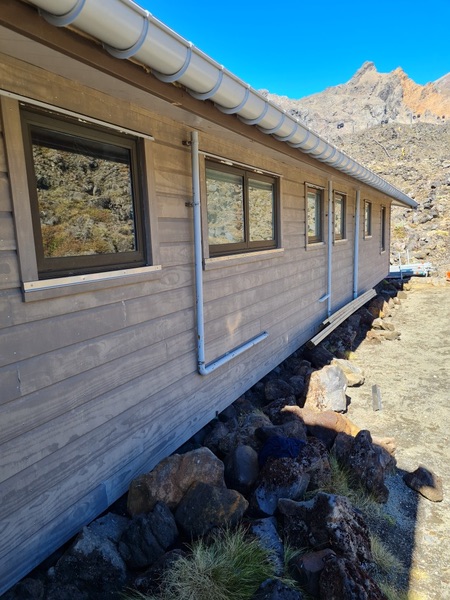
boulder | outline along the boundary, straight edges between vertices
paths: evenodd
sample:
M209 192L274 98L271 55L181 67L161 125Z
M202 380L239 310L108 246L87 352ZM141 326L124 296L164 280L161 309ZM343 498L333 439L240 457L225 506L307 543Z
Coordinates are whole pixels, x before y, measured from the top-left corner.
M388 500L389 492L384 482L386 466L380 459L380 454L373 444L370 432L366 430L361 430L353 439L343 434L338 435L335 442L335 454L340 463L346 467L354 480L358 482L377 502L384 503Z
M311 348L305 348L305 356L316 369L320 369L327 365L331 364L334 357L334 355L322 345L318 345Z
M148 569L143 573L139 573L132 581L132 588L141 594L148 595L152 597L158 594L161 590L161 586L163 582L165 572L172 567L179 558L187 556L187 552L180 549L175 549L165 553Z
M327 560L337 555L330 549L326 549L295 556L290 562L289 567L293 576L307 593L314 597L318 597L320 592L319 585L320 577Z
M443 492L442 479L431 471L420 465L414 472L405 474L403 478L407 486L416 491L429 500L435 502L441 502L443 499Z
M264 517L273 515L277 508L279 498L286 498L297 499L302 498L309 484L310 476L304 472L302 468L294 458L280 458L269 460L261 471L258 481L258 484L250 499L250 505L249 509L252 514Z
M252 597L252 600L303 600L303 596L299 591L294 589L277 579L268 579L262 583L256 592Z
M201 448L182 455L174 454L157 465L154 470L133 480L129 488L127 506L129 512L132 516L152 511L157 502L163 502L171 509L175 509L192 483L200 481L215 486L225 487L224 476L224 464L207 448Z
M297 458L297 461L306 473L310 476L310 480L308 490L313 490L323 488L330 484L332 476L329 456L325 444L317 438L310 437L307 444L301 448Z
M299 502L288 499L280 499L278 503L278 510L282 516L284 533L296 548L330 548L337 554L358 562L369 565L373 561L368 527L364 521L360 513L356 511L346 497L320 492L309 501Z
M321 369L312 373L309 382L304 408L317 412L321 412L327 410L331 410L344 413L347 409L347 400L345 392L347 387L347 379L344 373L340 367L336 365L327 365Z
M106 536L102 535L86 526L77 537L73 545L48 572L51 591L48 596L55 599L72 598L79 600L85 600L94 597L100 600L109 600L112 596L123 588L126 582L127 574L126 566L114 542Z
M44 600L45 594L44 584L41 580L28 577L18 583L7 593L1 596L2 600Z
M382 593L376 582L370 576L360 565L345 558L335 556L326 561L320 577L319 584L320 596L321 600L335 600L339 599L352 600L387 600L386 596Z
M265 385L265 396L267 401L269 402L290 396L295 395L295 391L293 386L282 379L273 379L268 381Z
M258 454L252 447L245 445L239 445L230 452L226 457L224 462L225 466L225 481L228 488L236 490L244 495L247 494L255 482L259 474Z
M223 456L230 452L234 443L234 436L231 440L230 434L236 429L237 421L235 425L234 421L217 421L211 430L206 436L203 443L204 446L217 456Z
M235 526L241 519L248 506L247 500L237 491L215 486L200 481L193 483L180 502L175 513L176 522L188 539L197 538L207 533L215 527Z
M329 410L322 412L316 412L306 408L301 408L297 406L288 406L283 407L282 412L294 414L301 419L307 427L309 434L320 439L324 443L327 448L331 448L338 432L343 432L353 436L361 430L345 416L339 413Z
M271 552L270 559L274 566L274 574L280 578L284 573L284 546L278 533L277 528L277 520L273 517L269 517L267 518L259 519L252 522L250 526L249 531L255 538L259 540L261 546Z
M146 515L138 515L134 517L127 528L123 533L118 547L122 557L125 561L128 567L132 569L141 569L146 568L155 563L175 541L179 535L174 518L169 508L164 504L159 502L155 506L154 510L150 513Z
M365 380L365 375L363 370L359 367L350 361L345 359L334 358L331 364L339 367L344 372L347 382L347 386L352 387L359 386L363 384Z
M290 414L285 414L282 409L286 406L297 406L297 404L295 396L289 396L289 397L276 400L270 403L263 407L263 411L274 425L281 425L288 421L296 419Z

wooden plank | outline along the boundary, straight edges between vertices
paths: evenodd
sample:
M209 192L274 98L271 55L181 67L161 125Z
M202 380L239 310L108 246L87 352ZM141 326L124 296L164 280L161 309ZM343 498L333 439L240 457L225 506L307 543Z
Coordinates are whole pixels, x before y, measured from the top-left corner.
M6 158L6 152L5 150L4 135L2 131L0 134L0 172L3 176L8 170ZM0 112L0 126L1 124L1 110Z
M11 212L0 212L0 251L5 250L15 250L16 246L14 224Z
M154 369L160 364L164 365L164 343L158 342L152 346L130 353L125 360L121 357L90 370L85 371L56 383L49 387L38 390L7 405L0 406L0 420L2 427L0 434L0 443L13 439L36 427L64 416L65 413L74 411L87 402L91 402L98 397L105 397L120 387L137 385L136 380L141 378L148 379L148 386L157 388L157 384L151 381L152 372L155 379ZM160 319L158 335L159 339L167 342L172 326L176 327L172 319ZM186 320L184 313L180 313L180 331L187 322L189 328L188 332L190 336L192 321L191 311L186 311L186 316L191 315L190 319ZM187 352L189 348L184 348L181 342L184 338L180 336L180 352ZM30 407L36 407L36 410L30 411ZM137 399L138 393L136 388L135 393ZM143 394L149 391L143 389ZM196 347L191 348L194 353Z
M20 377L16 365L10 365L0 369L0 405L5 404L20 395Z
M7 290L15 288L20 288L21 283L20 280L18 259L16 251L2 251L0 254L0 290ZM0 363L1 365L1 358Z
M0 171L0 211L8 212L12 211L12 206L10 189L9 185L9 181L6 173ZM0 149L0 157L1 155L1 147ZM0 162L1 164L1 157Z
M0 110L2 117L10 184L10 191L13 205L19 263L22 281L32 281L37 279L37 268L33 229L32 225L25 157L22 138L22 129L18 101L2 96L0 100Z
M123 304L115 304L97 308L87 313L83 311L32 323L11 328L2 333L2 344L0 348L0 364L6 365L13 363L76 343L80 341L87 340L126 327L126 313Z
M122 357L126 362L129 355L139 350L144 350L160 341L167 334L175 335L192 327L194 323L193 315L185 311L184 307L180 306L180 312L171 315L169 322L166 315L146 322L141 322L135 325L104 336L85 341L26 360L17 364L17 370L19 374L21 383L20 390L23 396L100 366ZM186 304L192 304L191 297Z

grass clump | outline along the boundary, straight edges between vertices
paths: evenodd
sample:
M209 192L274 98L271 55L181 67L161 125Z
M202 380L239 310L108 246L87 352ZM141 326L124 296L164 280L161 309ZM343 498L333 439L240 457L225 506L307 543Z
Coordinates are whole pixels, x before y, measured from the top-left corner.
M161 593L157 598L161 600L250 600L263 581L274 576L274 567L270 560L270 551L263 548L257 540L246 537L244 529L222 531L212 537L209 543L202 539L191 544L189 555L179 558L164 574ZM143 600L156 600L156 598L136 594L127 598L139 598Z
M376 535L370 535L371 543L371 548L374 561L377 565L380 571L385 574L397 575L405 571L404 564L388 549L386 547Z
M363 512L378 513L380 509L379 505L375 500L354 478L348 470L340 464L335 455L330 454L331 479L329 485L315 490L306 495L312 497L319 492L323 492L347 497L350 502L357 508Z

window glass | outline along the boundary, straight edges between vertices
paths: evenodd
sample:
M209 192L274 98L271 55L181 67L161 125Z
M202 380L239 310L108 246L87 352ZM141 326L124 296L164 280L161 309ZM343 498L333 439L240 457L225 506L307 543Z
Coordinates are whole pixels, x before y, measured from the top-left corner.
M44 258L116 253L136 250L136 241L133 206L130 153L128 149L41 129L31 129L33 159L36 181L38 206Z
M138 192L136 140L38 114L24 112L23 116L26 158L29 174L31 205L39 278L55 277L145 265L144 241L140 197Z
M213 245L242 242L244 241L244 188L242 176L215 170L208 168L206 172L208 212L208 221L209 243Z
M274 184L249 178L248 188L249 202L250 241L264 240L270 240L274 239Z
M334 238L338 240L345 238L345 208L346 200L344 194L334 193Z
M382 206L381 209L381 251L385 251L386 249L386 207Z
M322 241L322 216L323 212L322 207L322 190L310 188L307 192L307 216L308 236L308 240L310 243Z
M267 249L276 247L276 223L277 185L275 179L262 174L257 174L244 168L226 165L209 161L206 166L206 180L208 237L210 249L210 255L222 255Z
M365 237L369 237L371 236L372 228L372 207L371 203L366 201L365 204L364 225L364 233Z

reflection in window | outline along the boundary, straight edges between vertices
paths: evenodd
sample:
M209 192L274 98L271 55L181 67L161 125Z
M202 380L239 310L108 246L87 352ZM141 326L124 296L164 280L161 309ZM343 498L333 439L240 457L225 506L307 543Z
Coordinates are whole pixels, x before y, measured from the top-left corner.
M346 199L345 195L335 192L334 195L334 240L340 240L345 239L345 219L346 203Z
M366 200L365 204L364 215L364 236L369 238L372 234L372 204Z
M276 215L277 187L275 179L262 174L258 174L243 168L208 161L206 169L207 217L208 223L208 237L211 255L223 255L276 247Z
M141 204L137 174L137 141L129 136L118 135L85 125L40 114L24 111L22 115L37 263L40 278L56 277L145 265L144 236Z
M314 188L307 188L307 218L308 238L308 242L311 243L321 242L323 239L323 195L322 190Z

